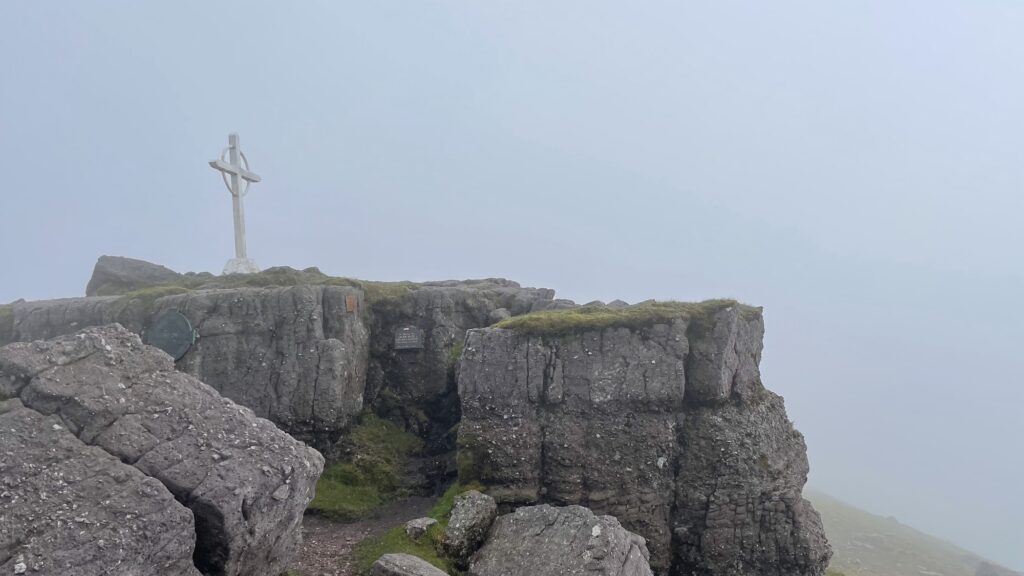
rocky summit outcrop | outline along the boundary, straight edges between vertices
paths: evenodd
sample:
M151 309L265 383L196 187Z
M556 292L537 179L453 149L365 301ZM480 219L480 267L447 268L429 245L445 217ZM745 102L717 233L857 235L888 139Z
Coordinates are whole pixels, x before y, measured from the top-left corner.
M282 287L184 290L170 290L157 298L108 296L19 303L13 304L13 342L46 339L86 327L117 323L143 335L155 319L167 310L176 310L186 317L199 335L189 352L177 362L178 369L194 376L296 436L319 446L329 444L362 408L368 357L368 334L361 310L364 305L363 292L355 287L320 285L302 285Z
M84 576L158 574L170 576L200 576L192 561L195 539L193 514L177 502L164 485L96 447L86 445L65 428L61 419L25 408L19 400L0 401L0 574L27 574Z
M141 260L116 256L104 256L100 257L95 265L93 274L87 286L86 291L86 296L99 296L120 294L145 287L174 282L180 279L182 275L165 267Z
M758 367L762 348L763 320L760 311L725 300L698 305L642 304L629 308L574 311L528 317L505 328L469 330L457 380L463 409L459 433L459 474L466 480L480 480L501 503L583 504L600 514L613 514L623 525L647 539L655 572L682 575L821 575L830 556L818 515L800 495L808 469L804 441L786 417L781 398L763 388Z
M417 283L374 283L327 276L313 267L302 271L282 266L251 275L179 274L142 261L103 256L97 264L88 293L108 295L17 303L0 307L0 343L48 339L87 327L118 323L143 336L168 309L183 313L199 335L197 341L177 363L178 369L187 372L299 438L322 450L329 450L358 412L367 407L427 439L429 448L422 481L452 473L443 463L455 444L451 429L460 417L453 372L467 330L491 325L497 320L534 311L572 306L572 302L554 299L553 290L520 287L517 283L501 279ZM413 335L412 343L401 348L395 340L399 332Z
M473 556L469 570L469 576L564 576L583 575L606 576L648 576L652 574L648 561L648 552L643 538L623 528L617 520L610 516L595 516L589 509L579 506L557 507L542 505L519 508L514 512L497 518L483 547Z
M138 336L119 325L88 329L48 341L13 344L0 349L0 395L19 399L24 406L53 420L96 453L106 453L162 484L195 518L195 566L206 575L276 574L285 570L301 537L301 519L324 463L319 454L191 376L175 370L169 355L143 344ZM22 507L45 506L45 491L24 499ZM95 493L88 493L69 505L96 507ZM29 462L46 456L44 449L18 455L18 461Z

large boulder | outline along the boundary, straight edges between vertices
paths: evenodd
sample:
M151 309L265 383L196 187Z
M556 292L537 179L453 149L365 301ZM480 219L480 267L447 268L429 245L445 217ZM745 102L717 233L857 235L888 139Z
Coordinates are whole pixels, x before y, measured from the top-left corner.
M571 576L578 575L607 576L648 576L652 574L648 561L648 552L643 538L623 528L615 518L610 516L596 516L588 509L580 506L556 507L542 505L519 508L513 513L498 517L485 544L472 559L469 571L469 576Z
M821 575L831 554L818 516L800 494L808 471L804 440L787 419L781 398L763 388L758 367L762 349L763 319L759 310L724 301L679 307L680 314L638 322L657 305L643 304L610 312L625 320L595 328L549 320L555 328L545 332L493 328L468 331L458 382L463 417L459 429L460 478L482 481L499 503L585 504L597 513L614 515L625 527L645 537L651 550L651 565L658 573L714 575Z
M121 294L137 289L176 282L181 279L182 275L163 266L141 260L123 257L103 255L99 258L86 289L86 296L100 296Z
M443 550L461 565L465 565L471 554L475 552L486 538L488 532L497 515L497 506L495 500L491 497L474 490L471 490L456 496L442 543Z
M323 458L316 452L193 377L175 370L169 355L143 344L137 335L118 325L88 329L46 342L18 343L0 349L0 394L21 399L25 406L39 413L59 418L61 425L87 445L94 446L161 482L195 516L196 543L195 564L203 573L219 575L274 574L285 570L301 537L301 519L323 467Z
M446 572L415 556L401 553L393 553L381 556L371 567L369 576L447 576Z
M130 576L147 573L175 576L199 576L192 559L195 542L193 515L159 481L124 463L97 447L86 445L67 430L60 419L25 408L18 399L0 402L0 540L0 574L41 574L75 576Z

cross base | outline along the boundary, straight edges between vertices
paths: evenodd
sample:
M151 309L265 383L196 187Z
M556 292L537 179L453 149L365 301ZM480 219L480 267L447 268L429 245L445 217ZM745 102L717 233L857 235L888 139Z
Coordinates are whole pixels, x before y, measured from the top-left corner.
M261 271L254 261L248 258L233 258L226 263L223 272L224 275L233 274L254 274Z

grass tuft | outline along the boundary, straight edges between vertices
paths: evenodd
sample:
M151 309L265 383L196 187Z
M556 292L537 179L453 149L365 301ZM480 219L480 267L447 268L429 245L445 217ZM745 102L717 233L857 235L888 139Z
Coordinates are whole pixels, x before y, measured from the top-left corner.
M309 507L310 511L333 519L349 521L361 518L383 503L402 495L400 485L401 466L405 459L423 448L423 440L370 413L365 413L348 437L352 455L349 460L332 464L322 474L317 484L316 495Z
M403 553L418 557L446 572L450 571L453 567L450 561L439 554L440 543L443 538L444 530L439 524L431 527L424 536L417 540L411 539L405 532L404 526L398 526L389 530L381 536L368 538L362 541L354 547L353 552L358 574L368 574L374 562L385 554L396 553Z
M368 574L372 564L384 554L395 553L403 553L416 556L449 573L453 570L454 566L450 560L440 553L440 545L457 495L470 490L484 491L484 487L478 483L474 482L466 485L456 483L449 487L437 501L428 515L439 522L430 528L424 536L417 540L411 539L405 532L404 526L396 526L381 536L367 538L356 545L353 552L359 574Z
M563 335L587 331L621 327L636 329L680 319L689 320L705 318L721 310L737 305L745 317L752 318L761 315L761 309L741 304L732 299L719 299L695 303L673 302L646 302L623 308L610 308L598 305L537 312L505 319L493 326L513 330L520 334L532 336Z
M325 285L355 287L362 289L369 304L385 303L393 301L399 301L419 285L411 282L385 282L365 281L342 277L333 277L314 271L301 271L283 267L270 269L254 274L239 274L216 276L208 274L188 274L171 283L154 286L128 292L115 292L104 295L119 295L129 298L149 297L155 295L151 301L163 296L188 292L192 290L213 289L288 287L304 285Z
M458 363L464 351L464 342L461 341L452 346L452 347L449 351L446 363L449 370L454 368Z

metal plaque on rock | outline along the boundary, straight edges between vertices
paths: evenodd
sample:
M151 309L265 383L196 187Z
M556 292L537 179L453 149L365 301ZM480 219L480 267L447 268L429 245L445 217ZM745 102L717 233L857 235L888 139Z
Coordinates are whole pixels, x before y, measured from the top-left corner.
M394 346L395 350L418 350L424 348L424 331L416 326L403 326L396 329L394 339Z
M186 317L176 310L167 310L160 315L143 335L143 342L158 348L170 355L176 361L182 358L196 341L198 335Z

